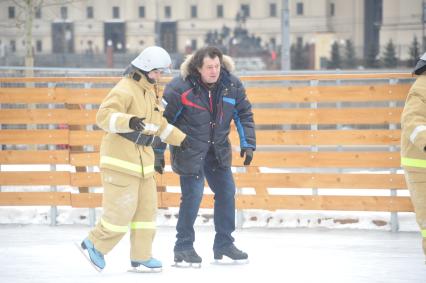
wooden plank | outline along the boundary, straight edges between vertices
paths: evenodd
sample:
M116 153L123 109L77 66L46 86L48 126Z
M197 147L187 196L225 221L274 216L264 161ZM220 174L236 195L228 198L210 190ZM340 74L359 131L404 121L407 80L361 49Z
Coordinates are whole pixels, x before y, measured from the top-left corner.
M159 207L179 207L181 194L179 193L158 192L158 201ZM213 202L214 204L213 195L209 195L205 194L202 199L200 206L200 208L213 208Z
M16 150L5 150L0 152L0 164L69 164L69 150L40 150L34 151L30 150L26 151Z
M0 112L0 124L72 124L81 125L94 124L97 110L78 110L56 109L3 109Z
M260 129L256 131L256 140L258 145L399 145L401 132L400 130L328 130L262 130ZM238 133L232 128L230 135L231 142L234 146L240 144Z
M373 79L411 78L415 78L416 77L409 72L402 72L398 73L360 73L328 74L316 74L276 75L240 76L241 80L246 81L292 81L329 80ZM83 77L30 77L4 77L0 78L0 82L8 83L27 82L63 82L72 83L76 82L107 83L117 83L122 77L91 77L85 76ZM172 77L168 76L166 77L162 77L161 81L166 82L170 81Z
M99 152L77 152L73 153L70 153L70 164L76 166L95 166L99 165L99 160L100 160L99 156Z
M101 207L102 205L102 194L100 193L80 193L76 194L71 194L70 197L70 205L75 208L90 208Z
M69 206L71 202L70 199L70 192L0 192L0 205L7 206L48 206L52 205L57 206Z
M412 212L413 208L409 197L366 196L317 196L305 195L267 196L262 197L251 195L236 195L236 207L240 209L256 209L275 210L279 209L298 210L328 210L351 211L375 211L398 212ZM165 207L178 207L180 203L180 193L173 193L161 192L161 205ZM202 208L213 208L213 198L209 195L203 196Z
M34 87L27 88L24 87L20 88L0 88L0 103L21 103L25 104L32 103L64 103L64 97L57 93L55 88L32 88Z
M400 123L402 108L348 108L338 109L332 108L310 109L283 109L254 109L254 120L257 125L270 125L293 124L302 124L304 125L319 124L396 124Z
M60 96L64 97L64 102L71 104L100 104L105 97L107 95L111 88L57 88L56 91Z
M269 130L257 129L257 141L258 145L400 145L400 130L313 130ZM99 145L104 133L103 131L70 131L70 145ZM230 135L231 143L235 145L239 145L239 136L234 127L232 127Z
M69 136L69 130L2 130L0 137L0 144L55 144L53 145L62 144L68 144Z
M86 145L100 145L101 140L105 133L105 132L100 130L92 131L77 130L73 130L71 131L70 132L70 136L69 143L71 146Z
M268 152L256 151L251 165L255 166L291 168L363 168L367 169L376 168L400 168L400 157L399 152L311 152ZM99 164L99 152L83 152L81 153L71 153L70 164L77 166L95 166ZM242 166L243 161L238 152L233 152L233 166ZM168 152L165 159L168 160Z
M324 102L351 102L374 101L404 101L411 86L410 84L402 84L394 85L385 84L381 85L354 85L332 86L318 86L288 87L282 86L270 87L266 86L258 87L250 87L245 90L251 103L301 103Z
M112 83L117 83L122 77L91 77L87 76L79 77L45 77L1 77L0 82L5 83L21 83L30 82L39 83L43 82L70 83Z
M256 151L251 165L254 166L277 167L290 168L363 168L367 169L378 168L400 168L400 152L266 152ZM236 153L233 154L233 166L242 166L243 159Z
M264 75L242 76L240 77L242 81L307 81L330 80L339 80L372 79L381 79L404 78L415 78L415 76L408 72L406 73L366 73L328 74L308 74L286 75Z
M24 185L27 186L39 186L46 185L50 186L59 185L70 185L70 173L68 172L59 171L55 172L51 171L45 172L36 172L27 171L23 172L0 172L0 185L3 186Z
M350 211L373 211L396 212L413 212L413 207L409 197L371 196L299 196L295 195L259 197L246 195L244 196L237 196L236 204L237 208L244 209L259 209L274 210L279 209L302 210L327 210Z
M410 84L399 84L395 85L384 84L380 85L318 86L291 87L280 86L274 87L247 87L247 93L252 103L316 102L358 101L379 101L404 100L410 87ZM93 103L94 104L100 104L111 88L66 88L62 87L52 88L23 88L0 88L0 103L60 103L83 104Z
M283 188L283 194L287 188L315 188L338 189L399 189L407 189L403 174L371 174L355 173L351 174L347 173L343 174L309 173L267 173L254 172L250 173L235 173L233 174L237 187L252 187ZM71 186L77 186L98 187L102 186L101 182L100 173L71 173ZM156 174L155 179L158 187L175 186L180 186L178 175L172 172L165 172L163 175Z
M77 172L79 173L72 173L70 174L71 186L80 187L98 187L102 186L101 181L101 177L100 173L99 173Z
M285 194L286 188L314 188L337 189L407 189L403 174L373 174L355 173L351 174L314 173L261 173L257 172L248 174L244 173L233 174L237 187L254 187L283 188L282 193ZM175 181L171 179L172 185L175 185Z

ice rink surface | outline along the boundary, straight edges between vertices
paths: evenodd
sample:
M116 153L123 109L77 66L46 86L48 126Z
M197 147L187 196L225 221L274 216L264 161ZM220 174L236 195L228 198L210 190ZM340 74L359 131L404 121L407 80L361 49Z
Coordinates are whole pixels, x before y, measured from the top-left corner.
M421 237L419 232L397 232L362 230L341 230L322 228L247 228L234 233L237 247L249 253L250 262L245 265L213 265L212 243L214 232L212 227L196 227L196 251L204 258L201 269L172 267L175 232L174 227L159 226L154 244L154 256L163 261L163 269L161 273L139 274L126 272L130 267L128 234L106 257L106 268L100 273L95 271L75 246L75 242L80 242L90 230L89 226L77 225L61 225L52 227L47 225L11 225L0 225L0 282L15 283L24 282L63 283L67 282L80 283L90 282L94 283L159 282L167 283L190 282L232 282L236 283L257 282L302 282L329 283L333 282L346 283L380 282L387 283L426 283L426 267L421 247Z

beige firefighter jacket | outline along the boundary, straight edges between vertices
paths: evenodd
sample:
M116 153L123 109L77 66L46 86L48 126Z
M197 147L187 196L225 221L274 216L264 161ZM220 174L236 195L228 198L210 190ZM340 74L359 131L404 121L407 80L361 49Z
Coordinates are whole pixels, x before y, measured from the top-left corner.
M426 149L425 151L426 143L426 74L420 75L410 89L408 95L402 115L401 122L402 133L401 136L401 164L405 170L426 172Z
M100 106L96 116L96 124L106 132L101 142L100 155L100 168L107 168L143 178L148 178L154 175L154 153L151 146L146 146L138 145L116 133L124 133L134 131L129 128L129 119L135 116L144 118L145 128L143 134L159 136L163 142L179 146L186 136L180 130L169 124L163 116L163 109L159 105L156 90L156 86L148 82L144 75L140 74L142 78L138 81L128 77L123 77L111 90Z

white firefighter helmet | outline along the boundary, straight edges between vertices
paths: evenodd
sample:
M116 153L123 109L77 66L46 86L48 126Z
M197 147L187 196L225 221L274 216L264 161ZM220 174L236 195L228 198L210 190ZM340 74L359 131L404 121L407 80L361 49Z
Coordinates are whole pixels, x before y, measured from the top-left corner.
M130 64L141 70L148 72L154 69L159 69L165 71L169 71L171 63L171 58L167 51L161 47L157 46L150 46L143 50Z

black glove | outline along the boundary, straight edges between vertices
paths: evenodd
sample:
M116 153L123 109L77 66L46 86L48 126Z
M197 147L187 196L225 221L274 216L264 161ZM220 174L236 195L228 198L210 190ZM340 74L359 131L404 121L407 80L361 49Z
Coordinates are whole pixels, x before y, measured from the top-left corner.
M164 153L159 153L155 152L155 158L154 167L155 171L159 173L159 174L163 174L165 165L165 162Z
M183 151L190 147L189 136L186 136L184 140L182 141L180 145L180 149Z
M135 131L143 131L145 127L145 123L142 121L146 119L144 118L139 118L135 116L136 117L132 117L129 121L129 128Z
M251 162L253 158L253 149L251 148L242 148L240 154L241 157L244 157L245 154L244 166L245 165L250 165Z

